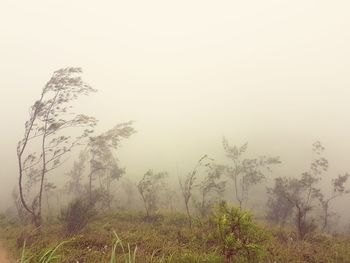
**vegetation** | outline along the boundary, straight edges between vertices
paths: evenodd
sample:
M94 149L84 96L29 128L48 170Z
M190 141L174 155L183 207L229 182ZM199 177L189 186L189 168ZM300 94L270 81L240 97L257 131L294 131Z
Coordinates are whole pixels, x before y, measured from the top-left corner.
M226 166L227 176L233 181L234 185L234 195L241 209L247 204L249 197L249 190L254 186L262 182L265 177L265 172L271 170L269 166L281 163L280 162L279 157L271 157L263 156L256 158L243 158L243 155L247 152L248 144L246 143L240 147L235 146L231 146L226 138L224 136L223 141L223 147L225 151L226 155L231 161L231 165Z
M148 170L144 175L138 184L138 189L143 201L146 212L148 218L152 215L153 215L158 211L159 207L160 197L160 193L165 187L165 182L164 180L167 175L165 172L155 173L151 170Z
M199 159L191 173L188 173L183 182L181 178L179 178L179 183L183 199L184 199L185 206L189 224L190 228L192 227L192 216L190 210L190 202L193 192L195 186L195 182L197 178L197 174L199 169L204 166L204 167L208 167L213 159L210 158L206 155L205 155Z
M61 210L61 219L64 225L64 227L68 235L71 235L77 233L83 229L87 224L91 218L96 212L93 208L88 201L84 200L81 198L77 198L68 204L67 208Z
M306 236L317 228L317 223L313 213L312 212L315 210L317 201L319 201L323 212L320 223L322 230L326 230L328 224L329 212L329 204L336 198L349 192L345 189L345 185L349 176L347 174L338 176L338 177L332 180L332 195L328 198L326 198L318 184L324 178L322 178L328 167L328 160L323 157L322 155L324 148L320 142L315 142L313 145L313 154L314 156L310 166L310 169L302 174L300 179L296 178L291 178L281 177L276 179L274 188L269 190L270 194L269 204L269 218L275 217L275 221L285 223L288 217L294 216L295 225L300 239L304 239Z
M270 178L266 175L272 172L272 167L281 163L279 157L259 156L254 158L247 156L248 143L240 147L230 145L227 139L223 139L223 149L230 162L223 164L205 155L198 160L193 169L183 177L179 175L179 185L172 183L168 171L155 172L151 169L136 181L126 174L126 169L121 166L116 154L122 143L136 132L132 122L121 123L106 131L96 135L92 129L98 123L95 118L71 112L72 104L80 95L87 95L95 90L83 82L79 76L81 68L67 68L56 71L43 90L40 99L31 107L29 120L25 123L25 133L17 148L19 171L19 183L12 195L16 212L11 214L11 209L0 216L1 234L5 239L6 244L21 262L32 263L67 262L205 262L300 262L350 262L350 238L346 231L336 230L332 220L332 206L334 202L350 192L347 185L350 175L346 173L328 179L331 187L327 193L320 183L326 178L329 164L323 154L325 149L319 141L313 143L313 155L310 166L303 174L292 177L281 176ZM68 173L63 172L64 186L55 185L56 177L48 178L47 174L64 164L63 158L69 155L73 148L80 148L80 154ZM263 182L267 183L267 201L263 216L249 207L254 187L261 187ZM264 193L260 192L258 197L263 211ZM71 137L67 132L67 128L78 128Z
M199 212L200 216L204 218L208 216L212 210L213 205L218 202L224 193L225 189L226 183L225 181L220 181L221 176L223 172L224 167L220 165L210 165L205 178L198 184L199 192L200 197L198 202L195 198L194 200L194 204Z
M84 82L79 75L81 72L81 68L63 68L55 72L43 89L39 99L30 107L29 119L25 124L25 130L23 138L18 142L17 149L19 172L19 189L20 199L24 209L30 214L35 225L40 226L42 222L42 199L46 176L50 171L54 170L61 165L62 158L78 145L92 132L91 128L96 125L96 119L82 114L75 114L71 112L72 102L82 95L87 95L95 90ZM67 135L67 128L85 128L82 133L74 137ZM33 151L36 145L40 148L39 152ZM27 184L24 190L23 181L27 178Z
M234 207L230 207L223 201L218 208L214 218L218 228L219 238L224 256L227 262L237 261L239 258L244 259L250 262L256 262L266 255L266 250L262 245L268 241L266 233L253 222L251 214L243 211L239 208Z
M37 263L42 256L49 251L53 251L60 243L66 242L58 247L52 255L59 258L52 261L65 263L74 262L111 262L111 256L118 262L228 262L227 257L234 254L235 258L232 262L261 262L268 263L279 262L308 263L349 262L350 254L350 238L343 236L333 236L315 233L302 241L296 239L297 233L287 228L268 228L253 219L250 214L231 206L217 208L216 215L211 219L201 223L194 221L192 231L188 231L187 216L180 214L165 214L154 221L146 221L143 213L122 212L95 216L80 233L71 238L66 238L64 225L59 221L43 226L41 232L36 231L26 235L25 256L29 263ZM10 250L15 254L21 256L23 243L17 245L17 239L24 230L16 224L0 221L7 226L2 228L1 234ZM233 231L239 231L241 236L248 241L246 250L228 230L231 225L238 226ZM244 219L237 225L237 219L242 217ZM227 214L227 222L223 220ZM251 254L247 258L247 253ZM223 239L219 238L221 234Z

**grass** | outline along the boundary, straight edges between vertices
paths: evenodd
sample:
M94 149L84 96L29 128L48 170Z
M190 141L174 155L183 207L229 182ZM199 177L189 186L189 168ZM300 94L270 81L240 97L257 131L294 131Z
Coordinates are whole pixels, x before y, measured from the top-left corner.
M115 235L116 239L112 247L111 257L109 262L112 263L116 263L118 262L117 257L116 250L119 245L121 247L124 257L124 259L125 263L134 263L136 262L136 258L137 246L135 248L133 252L132 253L130 247L129 243L127 246L128 248L128 252L126 253L122 242L115 231L113 231L114 235Z
M71 239L67 237L60 222L52 223L43 226L42 230L33 232L30 227L22 227L14 223L2 227L2 235L5 239L4 241L15 255L20 255L21 263L47 263L51 262L68 263L95 263L114 263L118 262L133 263L150 262L154 263L167 262L224 262L224 258L220 249L220 245L216 234L216 227L207 221L194 223L193 230L189 230L185 215L179 214L170 214L159 216L153 220L145 220L144 215L139 213L124 212L97 216L78 234ZM303 241L295 240L295 234L292 230L264 227L270 234L272 238L262 246L269 252L263 262L270 263L274 262L309 263L350 263L350 238L343 236L332 236L321 234L316 234ZM235 262L239 263L248 262L245 258L238 258ZM25 239L25 246L22 245Z

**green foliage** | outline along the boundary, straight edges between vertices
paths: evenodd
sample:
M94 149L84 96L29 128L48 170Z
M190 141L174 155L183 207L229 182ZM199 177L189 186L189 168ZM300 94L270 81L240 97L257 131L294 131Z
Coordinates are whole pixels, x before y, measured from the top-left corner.
M254 262L266 255L266 251L264 248L263 243L268 240L268 236L265 231L253 222L252 216L250 213L243 211L239 208L234 207L230 207L223 201L218 207L214 216L214 219L217 225L219 237L223 253L228 261L238 258L242 258L246 259L250 262Z

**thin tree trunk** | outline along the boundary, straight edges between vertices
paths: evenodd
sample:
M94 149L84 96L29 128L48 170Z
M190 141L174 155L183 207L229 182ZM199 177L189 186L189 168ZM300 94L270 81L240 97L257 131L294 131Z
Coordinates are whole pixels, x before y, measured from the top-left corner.
M188 218L189 224L190 229L192 229L192 219L189 208L188 203L189 200L186 200L185 204L186 206L186 210Z
M38 210L37 219L39 224L38 226L42 225L41 224L42 214L41 216L42 208L42 196L44 184L44 181L47 170L46 169L47 162L46 161L46 148L45 150L46 143L46 139L48 134L47 131L48 127L48 123L50 112L56 101L58 94L59 96L59 90L55 95L50 106L47 110L47 112L45 118L45 122L43 135L42 142L42 163L41 178L39 195L38 206Z
M18 155L19 175L19 187L20 199L23 206L34 218L35 214L34 210L31 210L27 204L24 198L22 183L23 179L22 154L23 156L24 150L25 150L28 143L30 134L31 132L38 113L38 107L36 107L34 111L33 115L31 118L30 124L25 135L25 137L23 141L23 144L21 148L18 146L17 155ZM42 92L41 96L38 102L39 103L43 102L42 101L44 96L44 92Z
M329 217L328 212L328 201L327 201L324 207L324 220L323 224L322 231L325 231L327 227L328 223L328 215Z
M142 192L140 192L142 198L144 203L144 206L146 211L147 219L149 216L149 212L146 200Z

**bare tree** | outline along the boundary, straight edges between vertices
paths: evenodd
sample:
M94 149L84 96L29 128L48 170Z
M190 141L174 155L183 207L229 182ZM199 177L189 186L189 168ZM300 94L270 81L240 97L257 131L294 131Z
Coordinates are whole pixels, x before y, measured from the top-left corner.
M42 223L42 198L45 178L48 173L58 167L63 163L62 158L68 153L93 131L91 129L96 123L96 119L82 114L76 114L72 112L72 103L82 95L87 95L95 90L84 82L79 75L83 71L79 68L68 67L54 72L51 78L44 87L39 98L30 109L29 119L25 124L25 130L24 135L17 145L17 151L19 171L19 191L22 204L27 211L31 214L34 224L39 227ZM37 192L33 194L31 202L29 197L24 195L23 186L23 180L29 173L34 171L38 172L34 176L38 178L39 184ZM63 135L68 128L83 128L84 130L74 137ZM35 146L40 147L38 152L32 151Z
M191 173L187 174L184 181L182 181L180 177L179 179L179 183L181 190L182 195L185 203L186 211L190 228L192 228L192 218L189 206L189 202L192 196L193 192L193 188L195 187L195 183L197 176L197 175L199 168L203 166L208 167L213 159L210 158L206 155L205 155L199 159Z
M228 141L224 136L223 141L223 146L227 156L232 162L232 165L227 166L226 169L228 177L232 179L234 183L234 192L236 200L241 208L246 204L249 198L249 190L254 186L262 182L265 177L265 173L271 170L270 166L280 163L279 157L271 157L263 156L255 158L243 158L243 154L247 151L248 144L246 143L240 147L234 146L229 145Z

